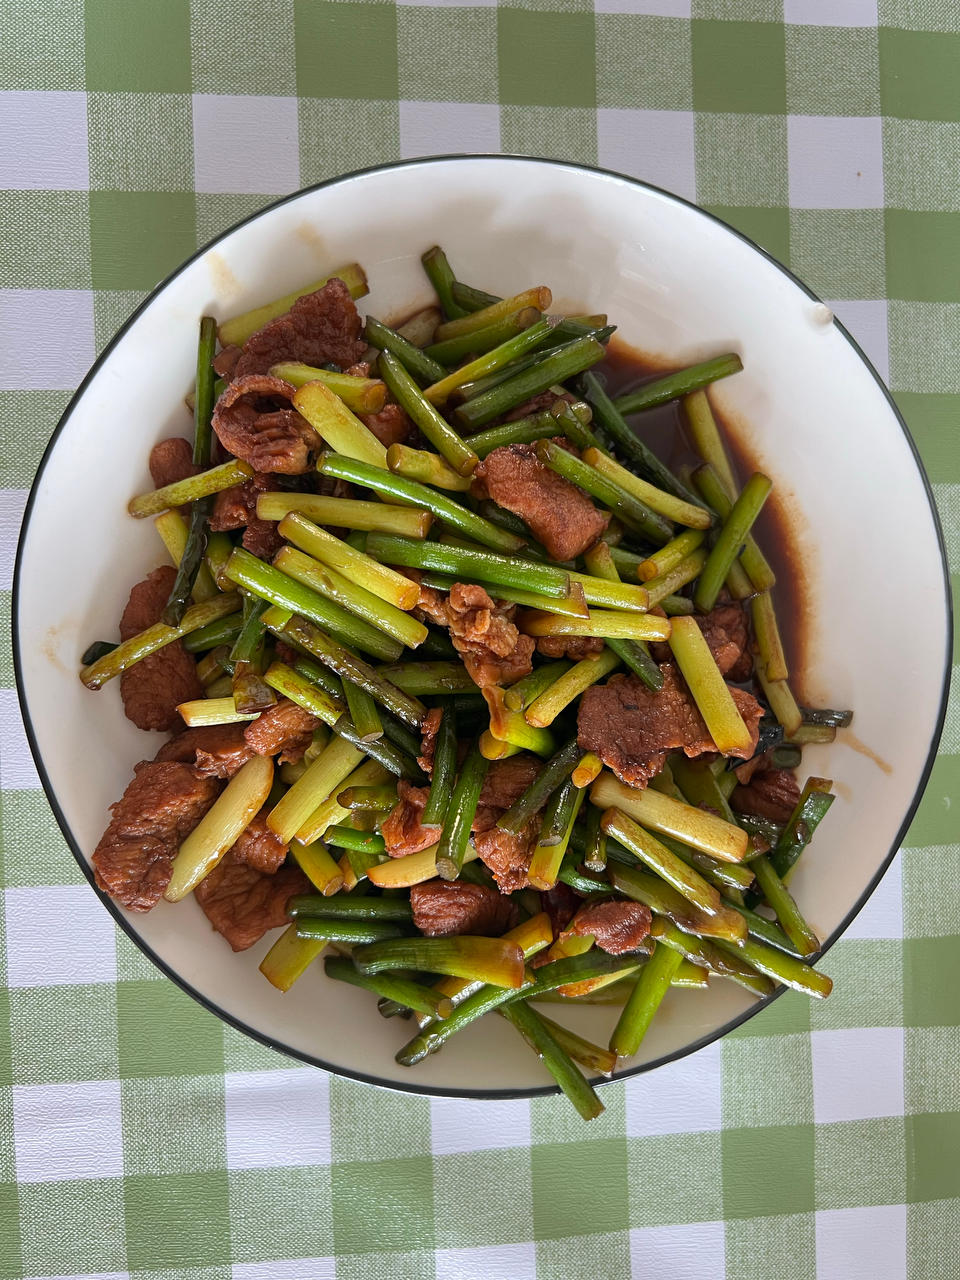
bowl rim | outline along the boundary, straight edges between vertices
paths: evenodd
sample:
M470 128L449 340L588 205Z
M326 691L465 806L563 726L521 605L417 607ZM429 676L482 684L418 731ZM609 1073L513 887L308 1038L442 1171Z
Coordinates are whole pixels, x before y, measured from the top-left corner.
M530 163L616 179L687 208L718 225L752 249L801 290L813 302L824 305L821 298L781 262L744 233L691 200L641 179L599 166L522 154L481 152L440 154L399 160L348 171L288 193L235 222L200 247L152 288L103 348L71 396L46 445L30 487L18 537L11 597L11 634L15 683L26 736L43 790L61 832L84 877L117 924L147 958L179 988L228 1025L268 1048L327 1072L394 1092L430 1097L481 1100L514 1100L558 1094L560 1088L555 1084L523 1088L482 1089L417 1085L414 1072L410 1083L383 1078L374 1073L335 1065L316 1055L293 1048L227 1012L165 962L137 932L130 917L100 888L60 805L42 760L27 701L22 667L19 616L22 559L43 474L61 434L88 387L127 332L168 285L230 234L300 197L371 174L454 162L493 161ZM908 444L926 496L939 547L944 593L946 635L944 666L936 724L916 790L893 843L853 906L810 961L815 964L838 940L867 903L895 857L922 800L937 754L946 715L952 667L953 635L953 606L945 539L931 484L917 447L890 390L857 341L834 314L832 322L876 381ZM680 1059L726 1036L783 995L787 988L782 986L727 1022L677 1050L603 1077L590 1078L594 1086L623 1081Z

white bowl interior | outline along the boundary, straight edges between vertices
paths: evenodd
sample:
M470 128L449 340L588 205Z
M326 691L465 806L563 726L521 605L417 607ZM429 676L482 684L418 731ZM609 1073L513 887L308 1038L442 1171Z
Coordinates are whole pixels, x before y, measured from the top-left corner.
M530 283L548 283L560 307L608 312L624 340L662 362L679 366L732 348L743 355L745 372L716 385L713 394L789 505L810 608L808 666L798 682L808 701L856 708L856 736L884 760L884 768L843 741L804 752L804 769L837 779L838 800L799 869L795 894L822 937L835 933L881 868L912 805L937 729L947 657L947 612L937 527L911 447L880 385L846 337L786 274L726 227L670 196L611 175L535 161L474 157L419 163L358 175L294 197L226 235L161 288L99 366L63 425L43 472L22 547L18 623L25 708L48 781L74 845L88 857L137 760L153 756L162 738L140 732L123 715L116 685L89 694L76 678L78 655L93 638L112 636L131 585L165 558L152 524L125 515L127 498L149 487L147 452L156 439L191 431L182 396L191 384L197 319L204 311L225 317L284 293L352 259L364 262L372 287L360 308L389 319L431 299L418 257L431 243L443 244L462 278L504 295ZM487 1019L412 1071L393 1063L406 1026L384 1021L356 990L326 981L318 966L282 997L255 972L269 941L235 957L191 901L126 919L133 933L202 998L280 1047L401 1087L441 1090L530 1090L549 1083L546 1074L502 1019ZM637 1062L652 1062L715 1033L753 1003L746 993L722 981L709 991L670 994ZM567 1015L577 1029L604 1040L611 1022L610 1009L582 1009ZM876 585L880 560L886 583L897 582L897 608ZM904 646L899 618L910 618L911 643Z

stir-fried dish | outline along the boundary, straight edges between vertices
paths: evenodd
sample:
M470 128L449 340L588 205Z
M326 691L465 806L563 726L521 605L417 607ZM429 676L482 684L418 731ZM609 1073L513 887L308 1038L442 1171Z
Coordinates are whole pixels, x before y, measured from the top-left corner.
M772 486L759 472L739 482L705 388L742 367L732 354L616 390L607 378L607 316L551 316L551 290L541 285L503 299L459 282L439 248L422 257L439 302L396 329L356 310L367 279L358 265L226 323L200 322L192 439L162 439L149 454L154 490L131 499L130 515L153 518L169 559L133 588L119 624L120 643L97 641L83 657L82 682L93 691L117 676L125 713L139 728L173 735L137 767L92 858L99 887L132 912L192 897L235 952L282 928L259 968L283 992L323 953L326 976L375 993L380 1015L397 1018L399 1063L414 1065L487 1011L502 1014L527 1041L586 1118L603 1109L588 1079L636 1053L666 992L730 980L763 998L783 984L822 998L832 983L810 964L821 944L789 890L794 867L832 801L830 780L800 775L802 746L831 740L851 715L797 706L774 605L775 572L751 533ZM645 442L645 413L678 401L688 463L673 466ZM584 1002L610 1004L614 1023L608 1047L589 1043L543 1011Z

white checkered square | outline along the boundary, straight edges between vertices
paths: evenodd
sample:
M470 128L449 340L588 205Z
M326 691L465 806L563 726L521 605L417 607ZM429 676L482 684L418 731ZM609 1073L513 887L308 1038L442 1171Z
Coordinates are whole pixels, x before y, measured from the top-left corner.
M329 1080L326 1074L313 1070L293 1068L288 1070L225 1074L225 1112L227 1164L230 1169L272 1168L316 1164L329 1166L331 1159L329 1106Z
M0 289L0 390L35 390L74 389L95 359L93 293L83 290L46 290Z
M678 111L618 109L601 108L597 112L597 132L598 160L601 165L665 188L692 201L696 195L695 149L695 126L693 112Z
M493 8L497 6L498 0L467 0L466 4L464 0L396 0L397 5L422 7L451 8Z
M0 188L16 190L86 190L89 185L89 174L86 94L81 92L53 91L42 92L0 92Z
M891 1205L816 1211L815 1217L817 1280L905 1280L907 1273L906 1219L907 1210L905 1205Z
M436 1280L477 1280L480 1276L485 1280L537 1280L536 1247L534 1243L515 1243L472 1248L440 1249L436 1251Z
M862 939L902 939L903 933L902 861L898 855L888 869L861 912L855 918L843 935L845 940Z
M628 1137L643 1137L686 1132L717 1131L721 1128L722 1106L722 1050L719 1042L714 1042L698 1051L638 1077L631 1081L626 1091L626 1129Z
M787 24L818 26L853 27L865 27L876 26L878 21L878 0L784 0L784 17Z
M692 6L691 0L593 0L596 13L612 13L670 17L690 19Z
M81 885L33 886L9 888L4 891L8 985L12 988L60 986L114 982L117 978L114 922L99 900L85 883Z
M500 151L500 110L497 104L418 101L400 101L399 106L400 153L403 158L465 152L483 153Z
M827 303L840 321L850 332L884 381L889 383L890 369L888 328L888 307L885 300L832 300Z
M639 1278L662 1276L675 1280L725 1280L725 1229L723 1221L710 1221L630 1230L630 1243L632 1275Z
M193 96L193 124L195 188L198 193L227 194L285 194L298 188L300 184L297 99L293 97L240 95L198 94Z
M787 120L789 184L790 204L797 208L876 208L884 205L882 122L879 117L789 116Z
M811 1033L814 1117L818 1124L845 1122L904 1114L904 1030L899 1026L815 1031Z
M119 1080L74 1082L33 1086L13 1086L14 1138L17 1178L24 1182L44 1182L121 1176L123 1172L121 1094Z
M5 790L20 790L39 789L41 785L25 735L16 691L12 689L0 689L0 759L0 785Z
M480 1150L513 1147L528 1147L531 1142L530 1103L526 1100L481 1100L432 1098L430 1102L431 1116L431 1149L434 1155L450 1155Z
M231 1280L336 1280L336 1260L330 1256L324 1258L307 1258L234 1264L231 1270Z

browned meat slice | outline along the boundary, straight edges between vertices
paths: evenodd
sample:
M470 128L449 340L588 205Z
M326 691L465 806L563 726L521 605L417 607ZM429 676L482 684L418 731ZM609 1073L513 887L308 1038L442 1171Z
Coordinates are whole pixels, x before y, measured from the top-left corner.
M520 633L513 621L515 606L493 600L480 585L455 583L446 599L431 588L421 588L418 608L426 618L449 628L451 639L472 679L480 687L511 684L532 670L533 639Z
M212 363L215 372L222 378L229 381L233 378L237 364L242 354L242 348L236 344L231 344L221 350L215 357Z
M212 422L214 431L226 451L250 464L256 471L283 474L301 474L309 470L311 450L320 448L320 438L307 421L292 407L275 407L277 401L291 402L296 388L282 380L263 374L252 374L236 379L226 387L215 405Z
M725 602L718 605L706 615L694 615L721 673L729 677L736 684L749 679L753 669L753 661L749 646L749 633L745 611L738 602ZM671 652L667 644L653 644L650 649L658 662L667 662L671 660Z
M521 753L502 760L493 762L487 772L479 799L479 806L504 812L516 801L539 774L542 764L538 758L528 753Z
M541 908L549 915L555 939L563 932L581 904L581 900L568 885L560 882L551 889L540 893Z
M476 833L473 840L474 846L480 858L493 874L501 893L508 894L527 886L528 881L527 874L540 826L540 816L536 816L515 836L496 826Z
M634 675L615 675L606 684L592 686L582 696L578 713L578 742L587 750L592 750L626 783L640 787L661 770L670 751L680 749L690 757L717 750L700 714L677 670L671 663L660 666L664 677L663 688L654 694ZM762 709L753 695L732 687L731 693L751 735L751 746L731 754L749 758L756 746Z
M742 783L734 788L730 801L732 807L741 813L767 818L777 822L784 822L789 818L800 799L800 788L792 770L773 768L765 756L746 784Z
M156 755L155 760L160 761L172 760L191 764L201 775L229 779L254 755L246 742L243 734L244 723L203 726L187 729L166 743Z
M393 444L405 442L413 432L414 424L403 409L397 404L389 403L377 413L360 415L363 421L384 446L388 447Z
M443 936L461 934L498 936L517 923L517 909L510 899L492 888L463 881L447 881L435 879L412 887L410 893L414 924L425 936Z
M229 851L219 863L196 887L193 894L215 930L225 937L235 951L242 951L255 944L267 931L288 924L287 905L293 895L309 891L309 881L297 867L283 867L274 874L264 874L252 866L238 862Z
M424 718L421 727L422 740L421 745L421 754L417 757L418 763L425 773L432 775L437 735L439 731L444 710L438 706L430 710Z
M580 637L557 636L538 638L536 644L537 651L553 660L565 658L578 662L588 657L599 654L605 647L605 640L595 637Z
M504 415L503 421L510 422L549 409L560 399L566 400L571 404L575 398L567 392L560 396L548 390L530 398Z
M477 467L474 473L491 499L522 519L554 560L564 561L574 559L590 547L607 527L609 516L600 512L586 493L541 463L531 444L513 444L494 449Z
M392 857L400 857L417 852L438 843L442 831L439 827L426 828L420 823L430 789L416 787L404 780L398 782L398 802L381 826L381 833L385 843L387 853Z
M196 673L196 663L178 639L143 658L120 675L120 690L126 716L141 729L171 731L183 725L176 707L182 702L203 697L203 686ZM175 581L177 571L171 566L161 566L133 588L120 621L121 640L127 640L161 620L161 615Z
M331 362L345 369L360 360L367 347L361 336L362 322L348 289L340 279L334 278L317 291L298 299L287 313L271 321L248 339L234 371L234 377L241 378L249 374L266 373L272 365L282 361L299 361L315 367Z
M649 908L644 904L630 901L606 900L585 905L578 912L566 931L580 936L593 935L597 946L610 954L617 955L635 951L641 947L650 930L651 916Z
M273 558L284 544L283 539L277 530L277 522L253 518L248 524L242 536L242 546L252 554L260 559L268 561Z
M320 724L319 719L289 699L282 698L273 706L262 712L256 720L248 722L244 728L244 739L255 755L272 756L279 754L279 763L296 763L301 759L310 743L313 732Z
M290 845L281 841L266 824L268 809L264 808L256 815L231 848L230 852L236 861L252 867L265 874L272 874L277 871L286 857Z
M248 525L256 516L256 503L260 494L275 487L275 478L269 473L259 472L241 484L233 486L216 494L209 522L212 531L231 531Z
M199 468L193 464L192 447L189 441L180 437L172 437L157 442L150 451L149 467L152 480L155 488L161 488L196 474Z
M200 776L187 764L171 761L137 764L134 777L119 800L111 806L111 820L92 857L98 887L130 910L147 911L158 901L169 883L173 859L181 842L197 824L215 800L220 786L214 779Z

